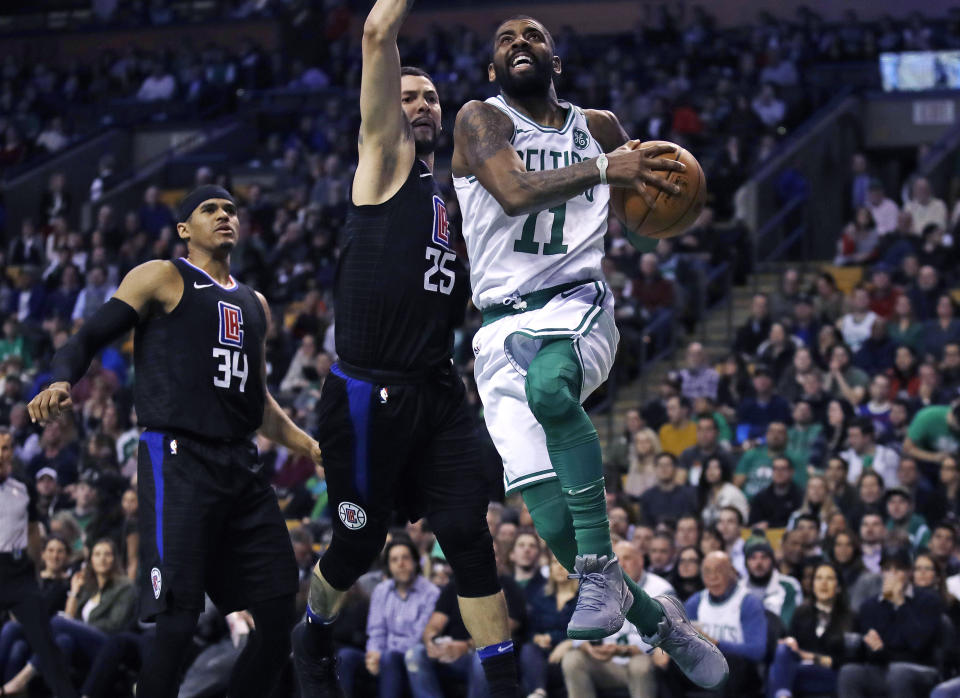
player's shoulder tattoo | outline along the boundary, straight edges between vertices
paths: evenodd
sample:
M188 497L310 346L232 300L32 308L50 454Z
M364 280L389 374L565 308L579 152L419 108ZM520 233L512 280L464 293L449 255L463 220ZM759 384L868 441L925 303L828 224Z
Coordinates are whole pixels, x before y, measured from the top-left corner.
M513 132L513 123L501 110L483 102L474 100L463 106L457 117L455 128L455 136L468 149L469 159L475 162L482 162L488 159L508 145Z

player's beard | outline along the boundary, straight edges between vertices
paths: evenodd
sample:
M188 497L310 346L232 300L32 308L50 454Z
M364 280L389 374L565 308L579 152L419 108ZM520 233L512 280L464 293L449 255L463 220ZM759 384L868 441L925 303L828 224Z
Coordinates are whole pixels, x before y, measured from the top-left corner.
M415 145L415 152L417 156L426 156L435 152L438 139L438 130L435 124L431 123L431 129L429 135L420 135L415 131L414 139Z
M552 63L544 64L534 57L533 62L534 70L524 75L519 76L511 72L508 65L501 66L494 62L494 71L497 83L506 95L516 98L523 98L547 95L552 84L553 74Z

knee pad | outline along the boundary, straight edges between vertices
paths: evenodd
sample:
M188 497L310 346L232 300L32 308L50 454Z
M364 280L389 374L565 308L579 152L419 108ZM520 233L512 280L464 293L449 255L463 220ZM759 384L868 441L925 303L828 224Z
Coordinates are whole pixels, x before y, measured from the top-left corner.
M335 589L345 591L351 587L357 579L368 571L383 549L386 537L386 529L368 527L352 532L349 537L339 534L335 527L332 542L318 564L321 573L326 581Z
M525 386L526 397L532 412L539 422L546 427L565 420L577 414L581 409L579 399L581 376L580 368L572 354L572 348L568 353L559 351L548 351L543 349L534 358L528 368Z
M453 571L458 596L476 598L496 594L500 589L497 573L492 538L487 525L484 509L470 507L461 509L449 509L431 513L429 517L430 528L435 532L440 546Z

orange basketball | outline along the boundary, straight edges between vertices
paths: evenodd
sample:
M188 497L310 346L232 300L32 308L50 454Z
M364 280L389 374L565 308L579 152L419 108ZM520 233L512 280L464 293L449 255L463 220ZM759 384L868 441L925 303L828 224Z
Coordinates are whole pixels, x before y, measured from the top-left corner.
M650 191L656 194L654 205L649 207L637 190L619 187L611 187L611 209L628 231L648 238L668 238L683 234L694 222L702 210L705 202L706 188L705 176L698 162L691 153L678 145L664 141L647 141L636 147L647 147L659 145L669 145L675 149L673 153L667 153L658 157L677 160L686 165L686 171L658 171L659 176L668 175L667 179L681 188L675 196L648 186Z

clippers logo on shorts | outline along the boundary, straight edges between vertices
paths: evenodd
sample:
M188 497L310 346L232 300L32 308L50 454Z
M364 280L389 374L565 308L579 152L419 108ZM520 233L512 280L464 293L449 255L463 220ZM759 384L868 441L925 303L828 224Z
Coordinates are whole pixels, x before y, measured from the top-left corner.
M153 567L150 572L150 576L152 588L155 599L159 599L162 586L162 579L160 570L156 567Z
M355 530L359 529L365 526L367 517L365 511L357 505L351 502L344 501L339 506L338 511L339 517L342 522L348 529Z
M219 315L219 340L220 344L242 348L243 344L243 321L241 308L237 306L223 301L218 301Z
M433 232L432 236L433 242L449 249L451 249L448 225L447 213L444 201L437 195L433 196L434 215Z

